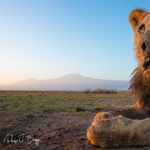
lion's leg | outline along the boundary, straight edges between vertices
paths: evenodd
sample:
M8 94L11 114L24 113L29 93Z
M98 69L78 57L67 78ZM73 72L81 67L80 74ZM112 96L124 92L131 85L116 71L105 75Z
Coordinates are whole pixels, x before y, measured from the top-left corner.
M91 127L89 127L87 131L87 135L88 139L92 142L93 145L95 145L103 147L110 147L129 146L145 146L150 144L150 118L149 118L142 120L134 120L124 117L120 115L120 116L100 120L94 119L93 123L92 123Z
M149 108L142 108L144 109L139 108L136 104L130 107L120 109L108 112L114 116L116 116L121 115L127 117L125 118L136 119L144 119L150 117L150 113Z

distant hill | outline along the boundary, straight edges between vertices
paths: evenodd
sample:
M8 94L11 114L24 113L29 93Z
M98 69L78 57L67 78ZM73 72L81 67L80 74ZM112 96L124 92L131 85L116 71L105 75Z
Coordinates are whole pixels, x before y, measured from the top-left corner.
M65 91L63 90L70 91L82 91L89 88L89 89L94 90L97 88L115 89L118 90L128 90L129 84L129 83L130 82L126 81L106 80L93 78L89 77L85 77L79 74L68 74L59 78L46 80L39 80L32 78L27 79L29 80L21 81L12 84L6 85L0 85L0 90L31 90L54 91Z

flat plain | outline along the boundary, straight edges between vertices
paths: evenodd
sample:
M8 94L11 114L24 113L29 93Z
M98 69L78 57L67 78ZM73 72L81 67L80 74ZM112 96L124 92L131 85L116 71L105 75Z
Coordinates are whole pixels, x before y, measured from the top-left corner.
M98 150L103 148L92 145L88 140L86 136L87 129L91 124L95 114L101 111L108 111L124 107L127 107L134 104L134 99L132 95L129 91L118 91L114 94L108 94L89 92L65 91L0 91L0 150L40 150ZM121 147L117 149L146 149L149 147L125 147L123 148Z

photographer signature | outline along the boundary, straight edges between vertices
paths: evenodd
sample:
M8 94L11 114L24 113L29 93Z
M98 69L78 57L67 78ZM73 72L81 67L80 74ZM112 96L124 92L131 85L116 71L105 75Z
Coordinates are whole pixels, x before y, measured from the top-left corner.
M32 144L33 143L37 145L38 145L40 144L38 143L42 141L39 139L35 139L32 137L30 136L32 135L20 134L13 136L12 134L8 134L4 139L3 142L8 144L9 143L13 143L17 144L19 141L19 143L23 143L25 139L27 142L27 144Z

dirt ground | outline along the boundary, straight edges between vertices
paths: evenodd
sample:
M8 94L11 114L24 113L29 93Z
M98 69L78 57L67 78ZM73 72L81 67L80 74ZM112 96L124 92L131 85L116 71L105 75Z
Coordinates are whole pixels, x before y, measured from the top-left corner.
M87 129L90 125L94 117L94 115L100 110L93 110L93 113L85 115L78 115L80 116L75 115L61 114L58 112L54 112L52 111L48 112L46 111L41 114L37 113L34 118L21 117L21 116L14 114L12 114L12 112L7 111L3 117L4 119L5 117L5 122L6 124L12 121L14 123L11 127L7 129L7 131L0 132L0 149L5 150L5 149L12 150L97 150L104 149L96 146L93 146L88 140L86 136ZM150 149L150 147L120 147L116 149ZM23 140L17 138L20 134L24 135L22 134L30 135L30 138L27 138L27 136L24 136ZM106 107L99 111L106 111L111 110L116 108L114 108L110 107ZM9 141L11 140L9 135L6 139L7 134L12 134L13 136L12 141L10 144ZM15 139L18 142L14 143Z

